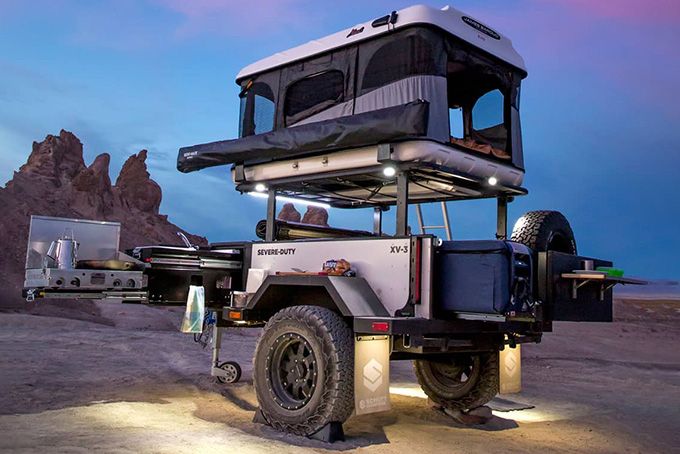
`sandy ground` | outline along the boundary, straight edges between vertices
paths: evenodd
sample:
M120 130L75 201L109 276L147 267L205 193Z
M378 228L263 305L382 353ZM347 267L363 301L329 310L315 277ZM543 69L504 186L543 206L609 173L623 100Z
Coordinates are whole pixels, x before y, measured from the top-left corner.
M231 453L355 451L378 453L413 451L419 454L459 452L680 452L680 302L642 301L617 305L618 321L611 324L584 324L562 323L539 345L524 346L523 354L523 393L505 398L534 405L535 409L496 414L486 426L464 427L429 407L414 381L409 362L393 363L391 412L352 418L345 426L347 440L330 445L282 434L251 422L256 407L250 366L258 330L237 330L225 336L223 353L244 366L243 381L234 385L218 385L208 374L210 353L173 329L179 322L178 312L163 309L109 304L93 311L92 321L22 314L0 314L0 450L15 452L227 452Z

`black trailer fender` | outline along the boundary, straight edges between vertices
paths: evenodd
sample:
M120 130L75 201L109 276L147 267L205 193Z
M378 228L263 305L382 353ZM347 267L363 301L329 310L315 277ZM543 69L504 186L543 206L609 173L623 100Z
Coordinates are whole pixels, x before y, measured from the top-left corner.
M344 316L353 317L377 316L382 317L389 315L377 296L365 279L358 277L330 276L272 276L267 277L254 295L249 300L245 309L254 311L267 317L286 307L301 305L313 305L327 308L337 312Z

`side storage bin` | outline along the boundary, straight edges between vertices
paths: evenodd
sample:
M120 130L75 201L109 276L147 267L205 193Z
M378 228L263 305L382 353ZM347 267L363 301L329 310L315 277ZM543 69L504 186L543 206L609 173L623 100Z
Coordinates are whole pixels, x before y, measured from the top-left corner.
M436 250L434 265L433 300L435 311L444 312L464 312L494 314L504 314L510 304L511 286L513 275L512 263L513 251L507 242L490 240L488 241L446 241Z

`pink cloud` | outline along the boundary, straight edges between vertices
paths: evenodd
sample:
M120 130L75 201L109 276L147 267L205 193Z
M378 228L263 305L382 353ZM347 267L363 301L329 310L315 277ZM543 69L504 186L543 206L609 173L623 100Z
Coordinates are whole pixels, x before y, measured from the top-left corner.
M667 23L680 21L680 1L676 0L649 0L645 1L641 0L549 0L549 3L557 3L577 14L580 12L584 14L591 14L603 18L623 20L627 22L638 22L657 21Z

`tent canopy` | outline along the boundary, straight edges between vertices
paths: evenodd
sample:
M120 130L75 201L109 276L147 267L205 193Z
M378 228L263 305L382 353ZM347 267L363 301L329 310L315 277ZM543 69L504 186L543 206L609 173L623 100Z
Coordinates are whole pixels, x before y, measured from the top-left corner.
M519 119L519 96L520 80L527 75L522 65L508 63L436 24L415 22L380 34L303 58L290 58L288 64L262 63L253 67L263 69L256 73L242 71L237 80L241 85L239 138L182 148L178 157L178 169L185 172L216 165L258 163L373 144L419 139L434 141L473 153L485 153L488 158L523 169ZM476 27L461 19L465 28L485 27L475 21ZM492 39L494 31L486 27L485 33Z

